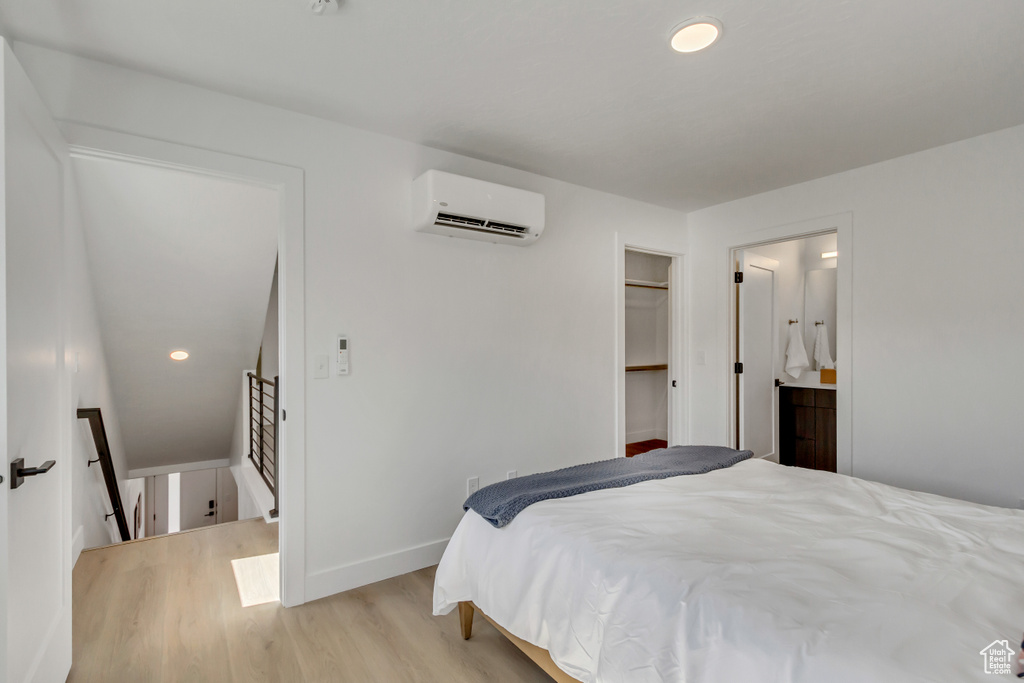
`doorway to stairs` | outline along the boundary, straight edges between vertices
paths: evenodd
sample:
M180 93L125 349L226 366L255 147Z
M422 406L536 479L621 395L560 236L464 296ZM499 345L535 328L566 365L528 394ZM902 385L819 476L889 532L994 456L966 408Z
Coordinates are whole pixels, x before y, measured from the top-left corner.
M282 601L287 605L304 602L303 510L301 504L289 508L289 500L303 500L303 362L302 171L80 126L67 126L73 171L109 379L108 428L114 434L112 450L123 453L123 476L133 481L124 505L133 529L135 508L145 509L138 535L189 530L207 524L261 516L280 527ZM267 425L252 426L250 378L275 367L280 411L270 410ZM291 431L283 422L290 417L298 427ZM271 422L278 411L281 424Z

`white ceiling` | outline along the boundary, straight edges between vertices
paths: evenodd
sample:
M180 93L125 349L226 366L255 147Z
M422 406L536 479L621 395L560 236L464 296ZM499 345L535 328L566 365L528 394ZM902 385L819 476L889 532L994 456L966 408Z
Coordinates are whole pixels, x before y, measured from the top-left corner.
M228 458L241 391L243 371L254 367L261 341L276 256L279 209L276 191L213 177L119 161L75 157L73 163L100 326L129 468L133 469ZM182 348L192 355L184 362L171 361L169 352Z
M0 7L0 29L6 36L114 63L662 205L689 211L1024 122L1024 3L1020 0L831 0L660 0L510 0L503 2L472 0L344 0L337 14L317 17L306 11L307 0L187 0L124 2L117 0L4 0ZM667 48L668 33L676 23L696 15L714 15L725 25L722 40L705 53L678 56Z

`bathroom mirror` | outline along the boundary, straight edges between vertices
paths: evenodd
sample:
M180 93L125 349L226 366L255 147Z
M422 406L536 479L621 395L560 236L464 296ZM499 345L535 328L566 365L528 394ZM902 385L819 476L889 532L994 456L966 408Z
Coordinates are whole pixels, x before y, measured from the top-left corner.
M836 314L837 302L836 275L837 271L834 267L807 271L805 275L804 328L805 344L809 357L813 353L815 337L817 332L815 323L824 321L827 327L829 342L829 349L832 359L837 361L836 356Z

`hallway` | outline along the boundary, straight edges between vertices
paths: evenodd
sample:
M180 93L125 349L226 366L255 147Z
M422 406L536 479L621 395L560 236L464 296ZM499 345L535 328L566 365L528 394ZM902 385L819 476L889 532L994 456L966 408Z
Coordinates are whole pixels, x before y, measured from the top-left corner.
M484 620L479 620L471 641L462 641L455 612L439 619L430 615L434 567L289 609L275 603L242 608L229 560L277 551L277 526L255 519L82 552L74 571L74 661L68 682L146 681L277 682L317 681L347 683L434 681L476 683L481 681L538 682L551 680Z

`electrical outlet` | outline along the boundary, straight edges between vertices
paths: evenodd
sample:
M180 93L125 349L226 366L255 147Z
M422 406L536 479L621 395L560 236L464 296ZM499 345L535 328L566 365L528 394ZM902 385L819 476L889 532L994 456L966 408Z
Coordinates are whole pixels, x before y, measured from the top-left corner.
M1019 501L1019 508L1023 510L1024 510L1024 498L1020 498Z
M518 476L517 471L518 470L509 470L507 473L507 479L510 480L515 478Z
M467 479L467 497L478 491L480 487L479 477L474 476Z

